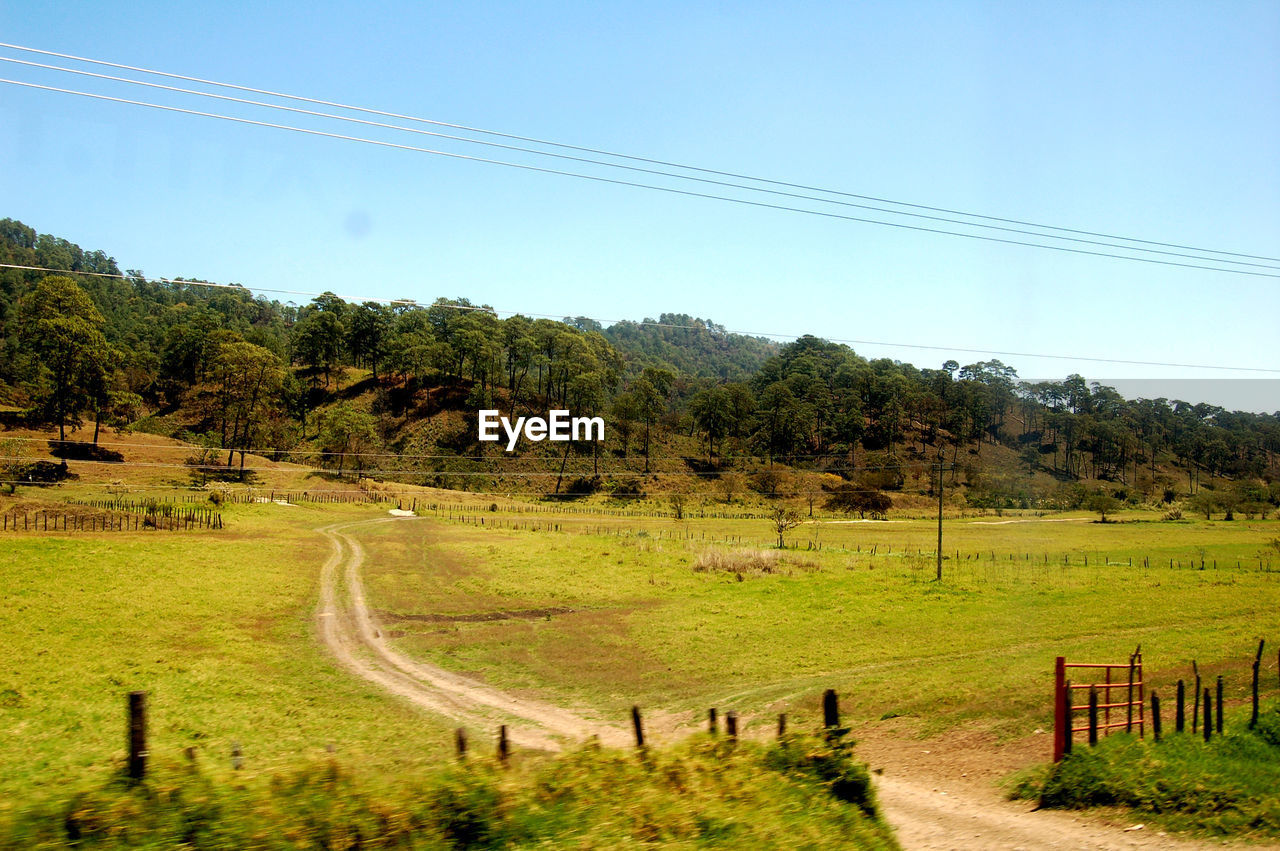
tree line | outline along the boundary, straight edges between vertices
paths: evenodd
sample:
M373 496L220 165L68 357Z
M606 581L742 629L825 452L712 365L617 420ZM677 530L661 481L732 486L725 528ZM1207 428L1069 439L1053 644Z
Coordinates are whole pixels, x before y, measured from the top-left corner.
M411 425L446 410L497 408L516 415L558 407L607 420L611 452L648 473L655 445L697 446L687 461L713 473L762 464L832 472L878 489L903 488L908 464L941 459L955 472L980 467L986 446L1015 451L1027 475L1044 472L1062 481L1100 480L1155 487L1159 465L1178 465L1192 493L1203 476L1271 481L1280 449L1280 415L1231 412L1212 405L1164 399L1127 400L1113 389L1072 374L1061 381L1026 382L999 360L921 368L895 360L864 358L847 346L807 335L785 345L728 332L711 321L676 313L607 327L582 316L557 321L518 315L502 318L490 307L464 298L351 303L328 292L301 306L255 296L242 286L212 287L193 280L151 281L135 270L120 271L114 259L7 219L0 221L0 259L6 263L64 270L72 274L0 270L0 401L24 410L26 418L66 428L92 422L120 425L177 413L205 447L204 461L243 467L245 451L318 449L331 454L337 467L366 466L364 452L400 452L416 444ZM476 448L458 443L451 448L464 455Z

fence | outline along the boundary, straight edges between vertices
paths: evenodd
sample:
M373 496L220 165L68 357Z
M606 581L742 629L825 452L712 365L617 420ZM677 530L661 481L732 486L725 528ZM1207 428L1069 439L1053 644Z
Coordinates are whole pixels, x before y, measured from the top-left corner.
M142 691L134 691L127 694L126 760L125 775L131 782L140 782L146 779L149 751L147 741L147 693ZM821 731L829 743L847 747L853 742L844 738L850 732L850 728L840 726L840 714L837 692L827 688L822 697L823 722ZM643 757L648 754L641 712L639 706L631 706L630 717L636 747ZM498 726L496 754L498 762L505 767L510 756L511 746L507 724ZM732 710L724 714L726 739L733 745L737 742L741 729L738 714ZM470 747L466 728L457 728L455 732L455 748L458 759L466 759ZM232 768L238 771L243 767L243 753L238 742L233 742L230 755ZM787 715L783 713L777 716L776 738L785 743L787 739ZM717 709L713 707L708 711L708 732L713 736L719 736L718 716ZM184 752L189 760L195 760L195 747L187 747Z
M1073 664L1065 662L1065 657L1057 657L1055 668L1055 716L1054 761L1058 762L1072 751L1074 732L1088 731L1090 746L1096 744L1099 730L1106 736L1112 730L1123 727L1130 732L1136 724L1140 735L1145 735L1144 694L1146 684L1143 675L1140 645L1127 664ZM1193 660L1194 683L1191 692L1191 733L1201 733L1206 743L1224 731L1224 677L1218 674L1213 690L1205 683L1203 689L1199 665ZM1260 639L1251 667L1251 714L1248 726L1253 729L1259 722L1259 687L1265 639ZM1185 730L1187 717L1186 684L1180 679L1176 681L1175 731L1182 734ZM1072 683L1066 676L1071 669L1103 670L1105 675L1102 683ZM1162 733L1161 702L1154 690L1150 694L1151 725L1155 741L1160 742ZM1073 692L1089 688L1089 704L1074 704ZM1075 715L1082 710L1089 712L1088 725L1075 727ZM1125 721L1110 722L1110 709L1124 709ZM1112 701L1110 691L1126 688L1126 701ZM1113 679L1112 673L1120 668L1128 672L1125 679ZM1105 695L1103 704L1097 701L1100 687ZM1280 676L1280 652L1277 656L1277 675ZM1098 710L1106 712L1099 724ZM1137 708L1136 721L1132 712Z
M180 508L170 505L148 508L111 507L106 514L89 514L78 512L41 509L34 512L7 512L0 517L0 532L116 532L153 530L176 531L224 528L221 514L205 508Z
M1072 749L1073 733L1088 732L1090 745L1095 744L1100 730L1103 736L1121 728L1130 733L1136 724L1140 736L1145 736L1145 688L1140 645L1125 663L1067 663L1065 657L1057 657L1055 667L1055 719L1054 762L1060 761ZM1096 682L1074 682L1067 676L1069 671L1096 672L1091 675L1103 679ZM1076 714L1082 710L1088 712L1087 725L1075 726ZM1074 693L1088 690L1088 703L1076 704ZM1124 721L1111 721L1113 709L1124 712ZM1115 699L1113 692L1124 690L1124 700ZM1124 680L1112 676L1118 672L1124 672Z

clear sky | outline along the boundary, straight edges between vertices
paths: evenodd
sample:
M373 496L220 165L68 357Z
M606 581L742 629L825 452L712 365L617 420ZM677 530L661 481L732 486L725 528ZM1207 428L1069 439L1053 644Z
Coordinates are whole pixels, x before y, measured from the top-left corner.
M1280 258L1280 3L565 3L202 4L53 2L0 5L1 41L551 140L896 200L1221 250ZM0 214L113 255L126 268L263 287L421 300L460 295L504 310L636 319L673 311L711 318L731 329L982 349L1280 369L1280 279L1145 264L969 240L590 182L0 85ZM0 76L595 174L605 169L208 101L0 62ZM1239 374L1008 357L1022 376L1240 378ZM990 356L856 344L857 351L934 367L950 356L964 364ZM903 222L909 219L759 195L758 200ZM0 56L57 62L5 49Z

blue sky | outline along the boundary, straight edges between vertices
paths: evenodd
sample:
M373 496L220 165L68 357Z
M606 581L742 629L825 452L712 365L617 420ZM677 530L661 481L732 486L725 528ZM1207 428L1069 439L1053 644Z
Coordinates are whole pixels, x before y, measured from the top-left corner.
M496 4L219 4L45 2L0 8L2 41L557 141L892 199L1188 245L1280 258L1280 4L1270 3ZM980 242L595 183L0 85L0 214L114 255L125 268L265 287L418 300L460 295L506 310L635 319L673 311L708 317L732 329L984 349L1279 369L1280 280L1144 264ZM394 135L5 64L0 76L387 139ZM1241 374L1005 357L1024 376L1240 378ZM984 355L857 345L858 352L935 366L951 355L964 364ZM437 139L405 137L409 143L530 163L536 158ZM4 49L0 56L47 61ZM589 168L546 160L548 168Z

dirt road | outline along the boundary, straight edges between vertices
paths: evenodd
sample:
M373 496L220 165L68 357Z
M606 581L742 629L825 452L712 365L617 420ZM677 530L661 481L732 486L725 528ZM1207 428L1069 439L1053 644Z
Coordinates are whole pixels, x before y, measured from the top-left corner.
M493 730L500 724L508 724L510 741L526 748L558 750L565 741L580 741L597 735L604 744L624 744L627 738L621 730L586 719L558 707L510 695L475 680L408 657L391 647L367 606L360 573L364 557L363 547L345 530L391 522L415 522L411 519L389 518L328 526L318 530L330 540L333 549L321 572L318 629L322 641L344 667L379 686L426 709L467 726Z

